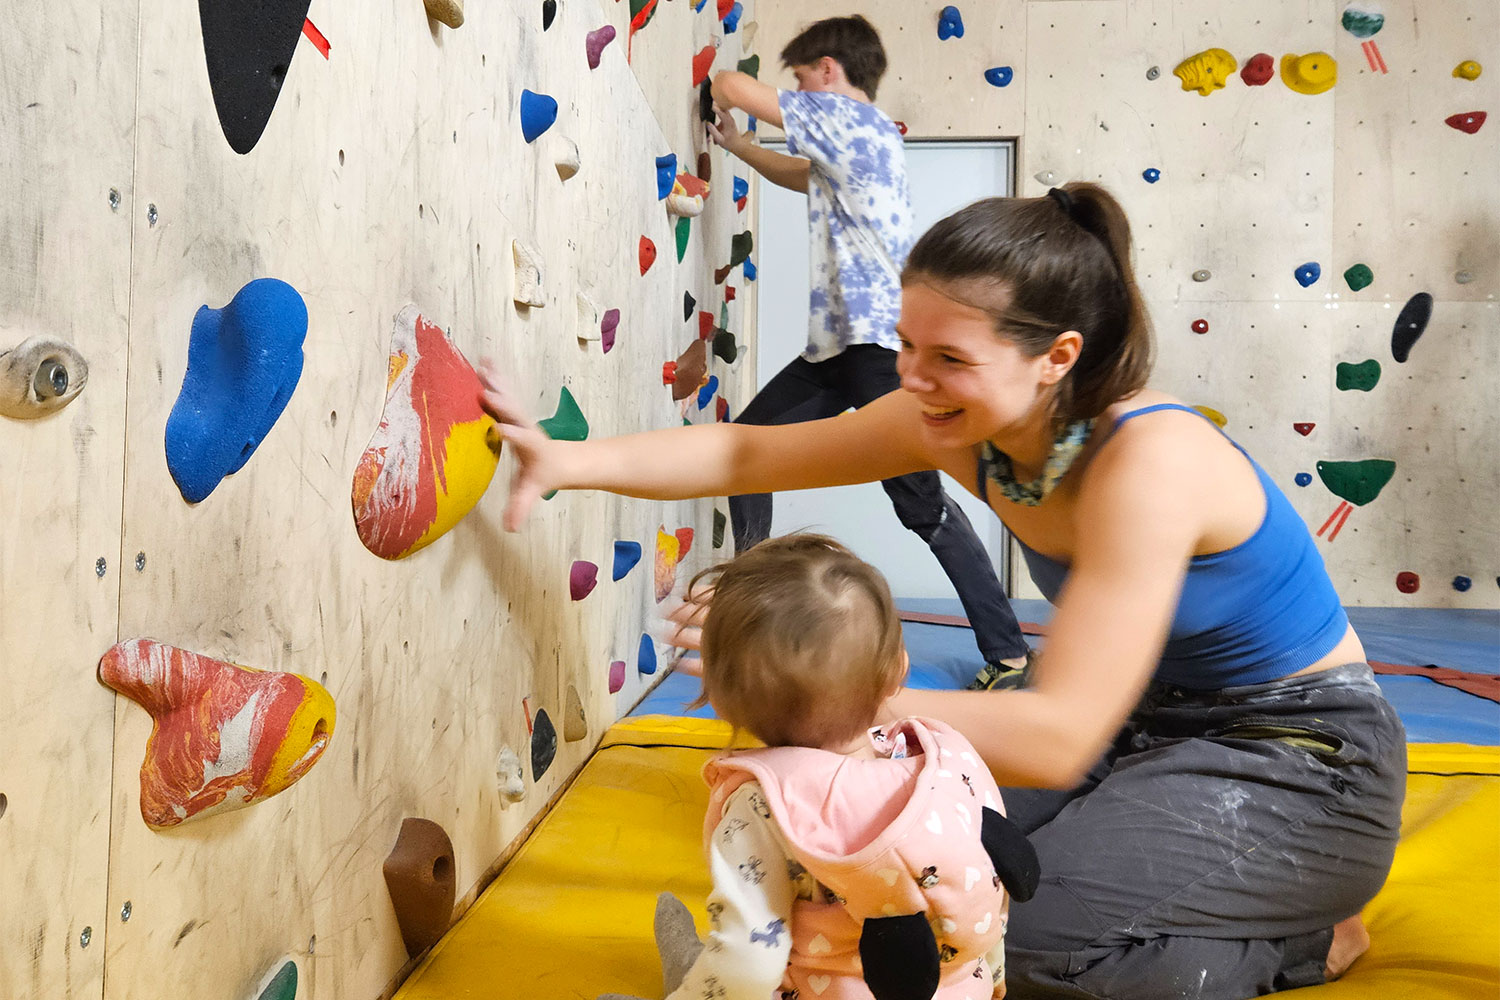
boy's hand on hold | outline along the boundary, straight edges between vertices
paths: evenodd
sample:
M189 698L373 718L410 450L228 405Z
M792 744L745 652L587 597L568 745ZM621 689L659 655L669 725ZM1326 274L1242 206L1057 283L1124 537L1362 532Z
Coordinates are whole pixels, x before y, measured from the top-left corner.
M743 133L739 131L732 114L716 106L717 118L717 123L711 122L705 124L708 134L714 142L728 151L737 154L747 141Z
M484 359L477 368L482 388L479 400L482 407L497 423L504 442L508 444L517 466L512 477L509 502L505 510L503 523L506 530L515 531L520 528L537 499L553 488L557 478L550 459L550 450L554 444L521 407L492 361Z

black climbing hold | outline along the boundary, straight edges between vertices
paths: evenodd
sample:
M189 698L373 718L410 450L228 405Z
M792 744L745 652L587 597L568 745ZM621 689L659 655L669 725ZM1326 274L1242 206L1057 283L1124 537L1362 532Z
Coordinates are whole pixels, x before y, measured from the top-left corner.
M730 332L721 328L715 328L712 344L712 353L728 364L732 364L738 359L738 347L734 335Z
M981 841L1007 891L1017 902L1029 901L1034 895L1039 881L1040 871L1038 857L1030 842L1015 824L997 811L987 807L982 810Z
M941 969L937 943L926 915L920 914L866 919L862 925L859 949L865 981L876 1000L930 1000L939 985Z
M533 724L531 744L531 756L533 780L540 780L552 763L557 749L557 731L544 709L538 709Z
M699 93L699 107L700 119L705 122L712 123L717 120L711 89L711 82L706 79L700 84Z
M550 28L557 13L557 0L543 0L542 9L542 25L544 31Z
M691 320L696 305L696 301L689 291L684 293L684 321Z
M1411 297L1400 312L1393 329L1391 340L1391 350L1394 360L1400 363L1406 362L1413 346L1422 335L1430 319L1433 305L1433 298L1429 293L1421 292Z
M229 4L219 0L199 0L200 21L211 92L221 127L233 151L246 155L258 142L270 118L301 36L310 0L240 0Z

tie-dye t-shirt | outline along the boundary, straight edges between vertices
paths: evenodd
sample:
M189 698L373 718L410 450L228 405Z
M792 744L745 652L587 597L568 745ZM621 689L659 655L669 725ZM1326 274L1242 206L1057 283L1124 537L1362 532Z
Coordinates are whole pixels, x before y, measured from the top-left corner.
M785 91L778 93L789 154L809 158L810 298L808 344L802 356L812 362L825 360L856 344L877 344L894 350L900 347L895 329L900 307L900 272L915 240L903 140L894 122L876 107L836 93Z

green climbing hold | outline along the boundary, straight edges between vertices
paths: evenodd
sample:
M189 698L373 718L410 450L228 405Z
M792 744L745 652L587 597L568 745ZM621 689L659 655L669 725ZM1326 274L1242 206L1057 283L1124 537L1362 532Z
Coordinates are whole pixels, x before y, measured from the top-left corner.
M1336 384L1338 389L1346 391L1353 390L1368 392L1378 384L1381 376L1381 366L1377 359L1370 359L1360 363L1338 363L1336 371Z
M589 429L588 424L575 399L567 388L562 387L558 407L554 416L538 422L541 429L552 439L566 441L581 441L587 438Z
M654 17L658 5L657 0L631 0L630 6L632 27L637 29L645 27ZM646 12L643 20L636 24L637 18L641 17L643 11Z
M748 230L732 237L730 267L738 266L747 260L753 250L753 234Z
M691 229L691 219L687 216L680 216L677 222L675 231L677 260L681 263L685 257Z
M1376 499L1395 473L1396 465L1394 461L1383 459L1368 459L1360 461L1321 461L1316 464L1318 474L1325 486L1335 495L1357 506L1363 506Z
M1373 281L1373 273L1367 265L1361 263L1352 266L1344 272L1344 278L1351 291L1358 291L1370 285Z
M737 67L738 71L758 79L758 74L760 66L760 59L758 54L740 60Z
M724 544L727 519L724 513L716 507L713 514L712 544L715 549L722 548Z
M1364 39L1370 38L1382 29L1385 18L1383 14L1373 9L1365 9L1368 5L1351 3L1344 11L1341 18L1341 23L1344 28L1357 38Z
M297 966L293 961L287 961L272 977L257 996L256 1000L295 1000L297 992L298 978Z

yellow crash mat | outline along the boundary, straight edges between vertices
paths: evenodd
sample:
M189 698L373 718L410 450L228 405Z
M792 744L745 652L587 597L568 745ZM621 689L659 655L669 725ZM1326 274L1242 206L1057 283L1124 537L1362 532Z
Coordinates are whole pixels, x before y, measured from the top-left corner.
M597 753L493 884L436 946L396 995L396 1000L591 1000L604 991L660 998L663 990L650 926L658 892L673 891L694 910L701 935L707 927L702 905L710 887L700 845L707 790L699 775L704 762L729 741L729 729L721 722L649 716L624 720L611 729ZM1281 994L1303 1000L1421 998L1425 1000L1476 1000L1500 996L1500 748L1445 744L1412 744L1402 839L1388 883L1364 913L1373 940L1370 950L1337 983Z

